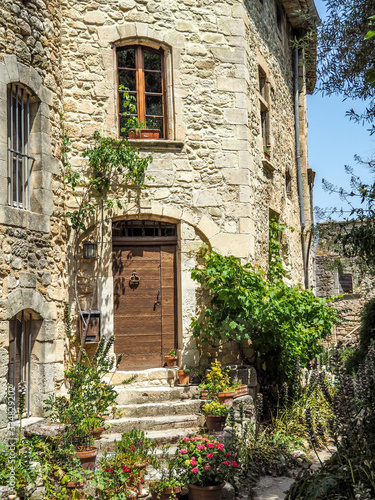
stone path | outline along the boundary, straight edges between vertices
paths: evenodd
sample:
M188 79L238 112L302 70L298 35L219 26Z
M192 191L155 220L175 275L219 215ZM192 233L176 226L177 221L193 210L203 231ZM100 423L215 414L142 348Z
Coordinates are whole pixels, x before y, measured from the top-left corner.
M294 481L294 477L289 477L283 476L279 477L263 476L259 480L254 490L255 494L255 500L284 500L286 492ZM319 458L323 462L329 458L334 450L332 447L330 451L324 450L318 452ZM320 465L319 461L314 453L314 459L312 467L313 469L317 469Z

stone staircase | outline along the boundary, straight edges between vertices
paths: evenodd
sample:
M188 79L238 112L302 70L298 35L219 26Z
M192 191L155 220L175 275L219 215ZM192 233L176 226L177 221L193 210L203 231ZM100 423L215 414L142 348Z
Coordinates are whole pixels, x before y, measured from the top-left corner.
M200 412L202 402L199 398L199 390L197 386L183 386L178 384L177 368L159 368L136 372L116 372L111 380L118 394L117 401L118 405L115 418L105 421L110 426L96 443L102 451L110 451L114 450L113 441L121 439L121 433L126 432L134 428L145 431L147 435L159 443L173 443L183 436L193 432L203 425L205 419ZM135 380L124 386L123 381L135 375ZM110 382L110 376L106 381Z

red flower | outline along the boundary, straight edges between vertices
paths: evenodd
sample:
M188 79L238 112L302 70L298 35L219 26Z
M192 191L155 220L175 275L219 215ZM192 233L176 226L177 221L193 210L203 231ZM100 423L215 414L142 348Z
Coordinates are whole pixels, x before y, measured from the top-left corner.
M191 440L187 437L185 437L181 440L184 442L188 442Z
M215 444L211 443L208 443L207 446L207 448L215 448Z
M191 460L196 460L196 458L197 457L193 456L192 455Z
M232 464L228 461L223 461L223 463L225 466L229 466Z
M213 458L214 455L211 453L209 453L205 456L209 459Z
M195 460L191 460L190 463L192 466L196 466L197 465L197 461Z
M198 450L204 450L206 449L205 445L201 444L198 444L197 447Z
M187 449L180 449L179 452L181 454L187 454L188 453Z
M124 467L123 470L123 472L130 472L130 469L126 467Z
M207 471L211 470L211 466L210 465L206 465L205 467L204 465L204 469Z
M239 468L239 465L236 461L232 461L232 466L237 468L238 466Z
M135 446L131 445L130 447L130 451L135 451Z
M142 483L140 484L144 484L144 482L145 482L143 478L142 478L140 482Z
M225 457L231 457L231 453L229 452L225 454Z
M216 445L217 450L222 451L224 449L224 445L220 443Z
M197 474L199 471L197 467L193 468L191 471L192 473Z

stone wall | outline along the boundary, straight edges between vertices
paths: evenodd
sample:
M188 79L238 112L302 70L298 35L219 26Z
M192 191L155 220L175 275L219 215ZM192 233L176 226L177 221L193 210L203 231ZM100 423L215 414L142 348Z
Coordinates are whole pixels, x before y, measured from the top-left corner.
M353 260L347 258L343 258L339 253L324 247L324 242L320 241L317 250L315 262L316 288L316 295L319 297L328 297L340 294L340 298L336 300L332 303L332 307L339 309L344 319L342 323L336 326L332 335L327 341L328 343L353 340L357 339L360 322L360 312L365 303L369 300L374 297L374 278L370 276L364 276L360 274L358 268ZM340 285L339 276L340 271L351 275L353 285L352 290L348 293L344 291Z
M80 170L86 165L81 156L96 129L103 135L118 136L117 109L116 47L137 43L164 48L166 70L169 131L168 140L133 142L145 153L152 153L154 160L149 170L154 179L138 199L128 193L122 201L125 208L106 214L108 222L114 218L155 218L177 223L180 230L180 272L179 301L181 309L179 328L179 345L185 362L198 359L189 328L191 316L197 309L196 285L190 278L191 269L196 265L196 251L203 241L225 254L230 253L267 267L269 209L279 214L284 222L297 231L286 231L283 237L283 254L290 283L303 283L303 274L295 150L292 52L289 43L292 33L284 12L281 33L276 27L276 11L273 1L262 4L257 0L251 2L202 0L163 1L123 0L114 1L64 0L62 15L62 40L64 107L66 129L72 141L72 165ZM258 65L265 70L270 86L270 132L272 151L272 161L264 163L261 133L258 76ZM308 230L311 219L307 166L306 130L302 126L301 136L303 160L302 165ZM101 277L101 289L106 291L106 303L111 304L111 271L107 261ZM301 71L300 119L306 123L305 88L304 75ZM285 176L288 170L292 178L291 196L286 195ZM108 233L106 255L110 255L111 237ZM109 319L113 313L108 307L102 311Z
M2 121L2 132L0 136L0 292L0 346L1 368L0 409L0 427L6 424L5 409L6 378L8 370L9 336L16 318L21 320L22 312L28 321L32 317L31 390L31 407L33 416L42 415L43 397L52 392L63 382L64 341L63 310L66 300L66 265L65 248L66 234L63 205L65 196L61 178L59 161L61 144L61 65L59 40L61 15L59 0L32 0L25 2L18 0L4 0L0 6L0 114ZM37 108L32 124L32 147L35 158L30 175L32 207L30 212L10 206L8 200L7 133L7 87L11 83L24 85L36 96Z

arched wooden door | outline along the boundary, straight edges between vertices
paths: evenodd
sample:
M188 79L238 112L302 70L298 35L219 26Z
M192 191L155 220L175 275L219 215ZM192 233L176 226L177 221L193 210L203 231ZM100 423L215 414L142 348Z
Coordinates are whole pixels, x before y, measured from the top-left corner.
M113 224L113 256L115 353L123 355L119 370L139 370L164 366L164 355L172 348L176 347L176 250L177 244L176 225L154 221L119 221Z

